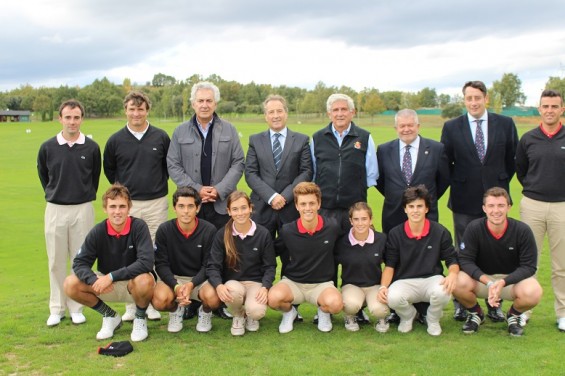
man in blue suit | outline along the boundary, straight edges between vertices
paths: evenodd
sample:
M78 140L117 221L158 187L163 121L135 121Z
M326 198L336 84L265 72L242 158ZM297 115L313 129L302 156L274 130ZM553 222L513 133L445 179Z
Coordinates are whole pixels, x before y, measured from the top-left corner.
M281 95L269 95L263 103L265 118L269 126L267 131L250 136L245 166L245 178L248 185L252 190L250 198L254 206L253 217L254 221L266 227L270 232L274 240L276 234L283 224L296 220L299 216L294 204L293 188L299 183L305 181L312 181L312 163L308 136L294 132L286 127L288 112L286 100Z
M402 205L402 194L409 186L425 185L431 197L431 203L427 218L437 222L439 217L438 212L437 202L449 186L449 167L443 144L433 140L421 137L419 133L420 126L417 114L413 109L402 109L395 116L395 129L398 135L398 139L379 145L377 149L377 159L380 173L377 183L377 188L385 198L382 213L382 228L384 233L388 233L391 229L407 220L407 216Z
M518 137L516 127L512 119L508 117L488 112L486 108L488 101L487 89L484 83L480 81L468 81L463 87L464 102L467 110L466 114L446 122L442 130L441 141L445 146L445 150L450 164L450 193L449 206L453 213L453 217L456 247L458 250L465 230L472 220L483 217L482 204L483 195L488 189L496 186L504 189L510 193L509 184L515 172L515 154L518 142ZM504 321L505 317L501 309L489 309L488 316L494 321ZM458 320L465 320L464 311L457 306L454 318Z

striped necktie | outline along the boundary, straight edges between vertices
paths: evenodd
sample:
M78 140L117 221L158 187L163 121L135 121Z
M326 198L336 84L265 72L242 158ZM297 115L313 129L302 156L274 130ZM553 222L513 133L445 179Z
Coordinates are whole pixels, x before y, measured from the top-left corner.
M280 143L279 138L282 135L279 133L275 133L274 136L275 137L273 143L273 154L275 167L277 171L279 170L281 161L282 152L282 148Z
M406 145L402 165L402 172L406 181L406 182L409 186L411 181L412 175L412 160L410 150L411 145Z
M477 124L475 136L475 146L479 157L482 164L484 161L485 155L486 153L484 135L481 125L483 121L482 119L479 119L474 121L477 123Z

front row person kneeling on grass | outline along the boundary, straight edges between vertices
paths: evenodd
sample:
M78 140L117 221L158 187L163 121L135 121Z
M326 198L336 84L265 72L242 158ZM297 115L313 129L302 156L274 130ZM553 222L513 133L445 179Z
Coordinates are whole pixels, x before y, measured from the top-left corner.
M433 336L439 336L441 332L440 319L443 313L443 309L451 299L451 294L456 285L459 268L456 251L453 246L451 234L445 227L438 223L427 219L426 215L430 207L430 199L428 191L424 185L407 188L402 197L403 206L408 218L406 222L395 227L388 233L385 257L385 267L382 278L378 298L382 303L388 303L389 307L395 310L401 320L398 328L399 332L406 333L412 330L413 322L417 312L413 304L419 302L429 302L427 313L427 333ZM448 268L447 278L443 276L442 259Z
M206 280L206 268L213 239L217 231L215 226L205 220L196 218L201 206L201 199L199 194L193 187L179 187L173 195L172 202L177 217L161 224L156 232L155 263L155 269L161 281L157 282L153 297L152 304L157 310L169 311L168 331L172 333L180 332L183 327L183 317L184 309L193 299L203 303L198 310L198 321L196 327L197 332L209 332L212 327L212 310L217 309L221 303L214 288Z
M318 329L323 332L328 332L332 330L331 314L338 314L343 308L342 296L332 281L335 273L334 254L334 247L340 232L340 226L335 219L323 217L317 214L321 204L321 189L313 182L300 182L293 190L295 204L300 216L298 220L284 224L275 245L278 254L288 254L288 260L283 277L269 292L269 306L274 309L282 311L283 315L279 328L279 333L287 333L293 330L293 323L298 313L292 304L300 304L306 301L318 307Z
M272 285L276 271L276 259L272 239L269 231L264 227L255 223L251 218L252 208L251 202L246 193L239 191L234 191L227 197L227 211L230 218L225 226L217 231L213 242L207 267L207 273L210 283L216 290L218 296L225 304L233 316L231 330L231 334L235 336L244 335L246 330L254 332L259 330L259 321L266 314L268 299L268 292Z
M65 292L72 299L99 312L103 317L102 327L95 337L99 340L109 339L122 324L121 316L103 301L135 303L136 311L131 337L131 341L141 341L147 338L148 334L146 319L146 310L153 296L155 279L152 274L154 259L154 251L148 227L143 220L128 216L132 203L127 188L119 184L114 184L103 194L103 208L108 218L98 224L88 233L82 246L75 257L72 268L75 274L67 277L64 284ZM91 269L96 260L98 272Z
M484 321L484 314L477 301L478 297L488 299L490 306L499 307L501 299L514 301L507 314L508 333L512 336L521 336L526 321L521 319L521 314L533 308L540 302L542 295L542 288L534 277L537 267L537 250L534 236L531 229L525 223L506 217L511 207L510 197L505 189L496 186L484 192L483 207L486 217L474 220L468 226L464 234L459 257L462 272L458 276L457 286L453 293L457 299L468 311L467 319L462 329L464 333L469 334L477 332Z
M359 327L355 315L366 304L370 313L378 319L375 328L380 333L388 332L389 326L385 318L389 311L388 306L378 301L377 297L380 285L381 275L381 266L384 256L386 241L386 235L375 231L372 227L372 211L366 202L358 202L350 207L349 218L352 228L337 241L335 249L336 262L342 266L342 293L344 305L343 309L345 314L345 329L349 331L358 331Z

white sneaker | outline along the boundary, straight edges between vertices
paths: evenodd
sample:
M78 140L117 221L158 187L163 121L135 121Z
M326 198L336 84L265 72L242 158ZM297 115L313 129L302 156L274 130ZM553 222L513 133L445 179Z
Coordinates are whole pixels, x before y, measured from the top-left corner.
M135 304L131 303L127 303L129 304L126 304L126 311L122 316L122 321L127 322L132 322L135 318L136 308Z
M161 315L159 311L157 311L150 303L148 307L147 306L146 314L148 319L153 321L162 319L161 318Z
M333 326L332 327L331 317L330 313L327 313L321 310L321 308L318 308L318 330L322 331L323 332L329 332L332 330Z
M345 329L348 331L355 332L359 330L359 326L356 320L355 316L351 315L345 315L344 318L345 325Z
M233 316L231 330L231 334L234 336L241 336L245 334L245 322L246 320L244 316Z
M402 333L407 333L411 331L412 331L413 323L415 317L417 313L417 312L414 308L413 313L413 315L407 319L405 320L401 318L401 320L398 326L398 331Z
M118 315L111 317L103 317L103 321L102 326L99 332L97 333L96 338L98 340L102 340L112 338L114 334L114 331L121 327L122 321Z
M427 325L427 331L429 335L434 336L439 336L442 332L441 326L440 326L439 322L435 323L429 322L428 320Z
M560 331L565 332L565 317L564 317L557 319L558 328Z
M133 327L130 338L133 342L137 342L145 340L148 336L147 321L144 317L143 319L140 318L135 318L133 322Z
M203 306L201 305L198 310L198 321L196 326L196 330L199 332L209 332L212 328L212 315L213 315L212 311L208 312L203 311Z
M379 319L376 325L375 326L375 330L380 333L384 333L388 332L389 328L390 328L390 324L383 318L384 319Z
M86 322L86 319L83 313L79 312L73 312L75 313L70 313L72 323L76 325L82 324Z
M279 333L283 334L291 332L293 329L293 325L295 317L296 319L297 313L296 309L292 306L291 310L282 314L282 318L281 322L279 326Z
M55 314L51 314L46 322L47 326L51 327L59 325L61 321L64 317L64 315Z
M173 312L169 312L168 332L172 333L176 333L181 331L183 327L183 321L184 307L178 306L177 310Z
M250 317L246 317L245 329L248 331L253 332L257 332L259 329L260 325L258 320L255 320Z

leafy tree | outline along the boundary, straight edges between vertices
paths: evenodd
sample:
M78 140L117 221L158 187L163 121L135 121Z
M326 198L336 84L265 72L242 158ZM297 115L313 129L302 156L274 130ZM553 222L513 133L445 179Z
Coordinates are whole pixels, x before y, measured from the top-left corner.
M442 108L448 104L449 102L450 104L451 99L450 95L446 94L440 94L438 97L438 105Z
M385 92L381 93L382 98L384 103L387 110L391 110L396 111L400 110L400 106L402 102L402 95L403 93L399 91L387 91L389 92Z
M427 87L418 92L419 101L419 105L420 107L429 108L433 108L437 107L438 103L438 96L436 92L435 88L429 88Z
M403 108L407 108L414 109L421 107L420 104L420 98L418 94L407 92L403 92L402 95L401 105Z
M455 103L450 103L446 105L445 105L442 110L441 115L442 118L447 118L449 119L457 117L463 114L463 107L461 104Z
M159 73L155 74L151 82L152 86L159 87L167 86L171 86L176 84L176 79L172 76L166 75L162 73Z
M545 89L550 89L560 91L561 95L565 95L565 77L563 78L555 77L551 76L553 77L549 77L549 79L545 86Z
M122 108L122 102L123 100L121 88L117 86L104 77L104 78L100 80L96 79L91 85L88 85L79 91L79 99L83 104L87 113L90 116L109 117L118 113Z
M522 104L525 102L526 98L525 94L521 91L521 81L516 74L510 73L504 73L501 79L493 82L493 86L491 92L500 94L501 100L503 107L510 107L516 104Z
M41 88L37 91L37 95L33 103L33 111L37 112L41 114L41 121L53 121L53 114L54 106L52 97L53 89Z
M359 104L358 104L360 111L371 115L371 120L372 122L375 114L381 113L386 110L385 105L377 89L366 89L360 93L358 97Z
M75 87L61 86L58 88L54 89L53 96L52 95L53 101L54 110L57 110L60 104L65 101L71 99L78 98L79 88Z

